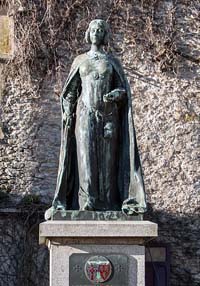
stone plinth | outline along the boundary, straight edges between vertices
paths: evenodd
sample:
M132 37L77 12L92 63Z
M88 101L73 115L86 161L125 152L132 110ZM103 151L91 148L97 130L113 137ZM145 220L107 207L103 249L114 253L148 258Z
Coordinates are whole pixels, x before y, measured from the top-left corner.
M114 254L128 256L128 264L123 266L122 269L128 270L128 275L124 285L112 284L115 286L145 286L145 271L144 267L145 259L145 249L144 245L146 241L150 240L157 237L157 225L148 221L66 221L49 221L40 224L40 243L45 243L48 245L50 252L50 286L78 286L78 284L69 283L70 271L74 271L74 268L70 264L70 257L74 254L86 254L107 256ZM88 281L88 284L83 284L79 283L79 286L84 286L97 285ZM84 271L83 269L76 275L84 275ZM112 285L108 283L98 284L99 285Z

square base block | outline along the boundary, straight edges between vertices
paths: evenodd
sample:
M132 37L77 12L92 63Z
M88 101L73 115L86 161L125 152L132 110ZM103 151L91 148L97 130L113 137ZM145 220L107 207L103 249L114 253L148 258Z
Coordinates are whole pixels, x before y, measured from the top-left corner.
M124 285L117 285L120 286L145 286L145 250L144 246L132 245L58 245L51 243L50 248L50 286L74 286L69 284L69 274L70 268L69 263L69 259L72 254L77 253L81 254L88 253L92 256L96 254L100 254L106 257L106 254L119 254L128 256L128 281L126 281ZM108 284L106 282L98 285L106 285L110 285L108 280ZM97 285L90 283L88 280L88 285ZM85 284L80 284L80 286L85 286ZM79 273L76 274L79 275Z
M114 284L113 285L108 282L98 284L92 283L88 281L88 285L80 281L80 286L90 286L94 285L103 286L145 286L145 249L144 245L146 241L151 240L157 236L157 224L146 221L48 221L40 224L40 243L45 243L48 245L50 252L50 286L78 286L69 282L70 270L71 272L70 257L74 254L88 254L92 256L100 255L105 257L113 254L120 255L126 255L128 258L128 262L125 266L128 277L124 280L124 284L120 282L120 285ZM80 275L78 271L76 275Z

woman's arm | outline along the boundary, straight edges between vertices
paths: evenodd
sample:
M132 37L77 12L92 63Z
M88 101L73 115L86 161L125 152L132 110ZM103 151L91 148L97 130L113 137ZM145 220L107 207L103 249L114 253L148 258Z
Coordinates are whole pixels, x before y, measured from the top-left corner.
M64 112L67 117L72 116L75 110L77 100L80 93L81 85L81 81L80 76L78 70L77 72L71 80L67 88L62 97L62 101Z
M119 76L115 70L114 70L113 74L112 85L113 89L108 93L105 95L104 96L104 102L111 102L109 101L121 102L125 99L126 95L126 92L120 79Z

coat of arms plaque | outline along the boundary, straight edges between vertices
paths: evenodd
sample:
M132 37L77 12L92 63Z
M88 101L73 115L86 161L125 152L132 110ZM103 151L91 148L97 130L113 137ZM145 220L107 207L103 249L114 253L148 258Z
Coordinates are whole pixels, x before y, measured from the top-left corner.
M128 256L121 254L96 254L72 254L69 261L69 265L70 271L69 270L70 286L83 286L102 285L108 286L106 285L113 286L124 286L128 285Z

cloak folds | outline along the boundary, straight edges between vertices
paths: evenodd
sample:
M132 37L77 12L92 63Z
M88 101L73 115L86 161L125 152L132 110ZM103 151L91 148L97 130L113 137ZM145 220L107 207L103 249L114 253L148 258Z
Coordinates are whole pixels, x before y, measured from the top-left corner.
M127 101L122 110L120 125L120 142L117 180L121 203L121 207L124 212L128 214L144 213L146 210L146 204L143 179L142 177L140 160L136 141L132 110L131 95L130 87L122 69L121 65L117 59L110 55L109 54L108 59L114 70L117 74L122 84L126 91ZM69 86L72 84L81 64L88 59L88 54L84 54L77 57L72 64L71 70L64 86L61 96L62 127L61 136L61 144L58 175L56 190L53 205L56 209L63 205L65 209L70 210L79 209L78 197L79 187L79 174L78 169L75 131L76 117L76 102L71 102L69 107L69 102L65 98L69 91ZM78 98L81 92L81 86L79 86L76 91L78 100Z

